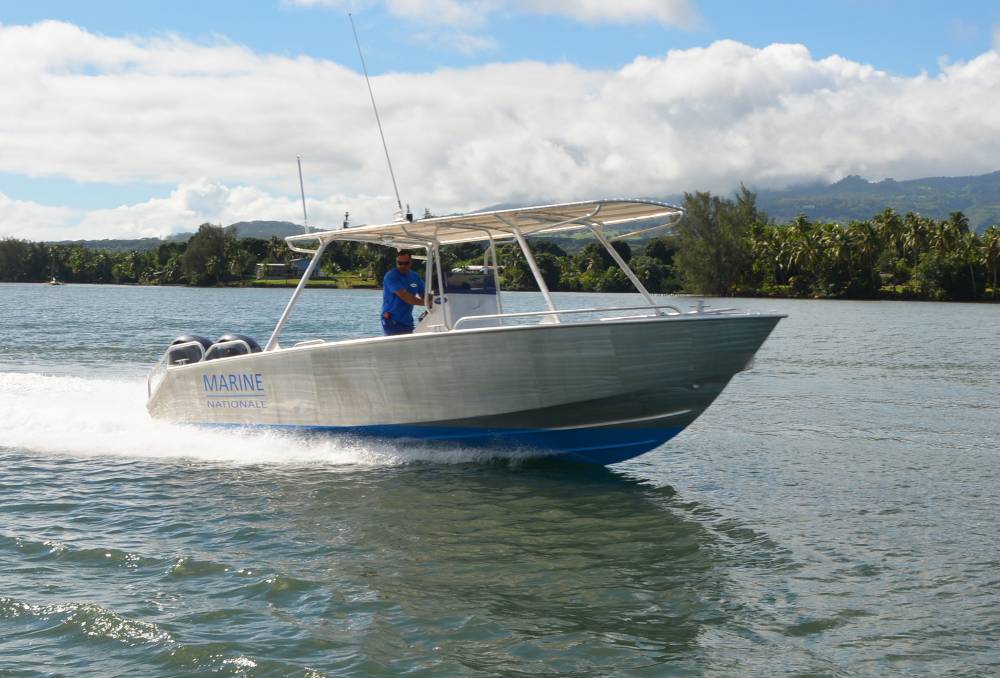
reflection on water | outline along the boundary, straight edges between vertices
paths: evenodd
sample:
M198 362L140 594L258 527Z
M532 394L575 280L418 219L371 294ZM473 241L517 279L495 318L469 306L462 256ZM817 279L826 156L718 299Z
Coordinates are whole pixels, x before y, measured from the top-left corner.
M478 671L494 674L562 671L680 675L707 672L765 674L773 665L821 675L850 675L851 655L887 641L857 639L849 630L878 629L895 612L878 609L879 568L843 560L843 544L827 543L823 562L799 544L784 544L722 510L688 499L632 473L567 465L449 464L418 462L387 466L230 465L223 462L44 457L7 451L0 462L21 483L3 483L5 529L0 530L0 655L34 668L45 665L21 658L28 638L40 658L62 657L66 666L85 667L98 660L121 670L193 671L200 667L223 671L248 664L284 675L301 671L391 673L418 667L435 676ZM815 641L828 636L847 638L836 652L815 653Z
M424 656L426 643L433 644L438 661L494 673L519 657L525 670L553 661L613 669L665 661L691 652L702 626L724 616L717 603L721 586L708 534L696 523L683 521L669 507L668 492L657 491L606 470L585 471L577 468L513 469L498 465L478 467L413 467L392 472L365 471L364 479L337 477L291 488L297 528L314 534L328 516L350 516L339 526L351 534L351 542L364 549L348 566L347 579L366 584L361 595L373 604L387 605L369 624L381 627L376 643L393 643L412 660ZM418 626L426 641L413 647L410 637ZM365 655L379 650L365 642Z
M33 480L34 491L15 490L6 512L17 519L22 536L2 535L0 560L36 570L33 584L0 575L6 598L0 602L0 619L17 614L21 633L35 636L41 649L74 642L79 657L93 656L107 639L124 634L154 666L192 669L208 643L216 643L219 660L241 656L287 669L308 666L328 671L423 668L440 675L472 671L503 673L515 664L525 672L561 666L568 670L612 671L656 666L678 675L689 674L703 657L700 637L726 636L733 612L724 551L714 533L684 515L695 508L677 506L670 487L657 488L608 470L564 465L438 464L416 463L392 467L320 468L149 463L145 461L60 459L51 457L38 469L33 458L7 452L4 465ZM86 580L85 600L102 602L95 608L66 607L66 592ZM14 651L16 635L0 643L0 657ZM81 616L90 619L92 634L76 624ZM278 647L263 638L286 638Z

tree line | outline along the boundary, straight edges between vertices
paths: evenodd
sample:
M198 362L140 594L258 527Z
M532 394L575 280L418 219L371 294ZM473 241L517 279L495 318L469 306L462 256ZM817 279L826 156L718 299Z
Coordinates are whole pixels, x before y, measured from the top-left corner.
M685 290L702 294L856 299L895 298L938 300L977 300L997 298L1000 267L1000 226L990 226L981 236L972 231L963 212L953 212L945 219L933 219L911 212L900 215L889 207L867 220L855 220L845 225L812 221L801 215L786 224L773 223L756 206L755 195L743 187L732 200L703 193L685 194L685 217L674 230L678 255L675 262Z
M742 187L731 199L702 192L684 194L685 216L667 234L634 246L615 240L614 248L652 293L685 292L717 296L766 296L855 299L900 298L944 300L996 299L1000 264L1000 227L992 226L979 236L970 230L968 219L958 211L942 221L886 209L867 220L843 224L814 222L801 215L785 225L776 223L756 207L756 194ZM235 229L203 224L187 242L167 241L148 251L112 251L72 245L43 243L7 238L0 241L0 282L45 282L52 278L71 283L111 283L209 286L246 284L253 279L257 263L286 263L295 255L282 239L238 238ZM608 252L596 242L534 240L531 248L548 287L556 291L622 292L634 289ZM319 269L329 278L347 272L377 281L393 266L395 251L387 247L340 241L329 246ZM498 246L503 289L537 290L530 268L516 244ZM483 245L468 244L442 248L444 267L483 263Z

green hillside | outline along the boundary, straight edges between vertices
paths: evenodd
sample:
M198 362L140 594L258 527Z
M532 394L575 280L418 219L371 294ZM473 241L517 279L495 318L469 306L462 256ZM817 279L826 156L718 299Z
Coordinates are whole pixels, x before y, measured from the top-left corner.
M866 220L890 206L902 214L913 212L932 219L945 219L952 212L961 211L968 217L971 228L981 234L989 225L1000 224L1000 170L989 174L963 177L935 177L903 181L888 179L874 183L854 174L830 185L815 184L779 190L757 190L757 205L778 223L787 223L801 213L816 221L846 224L854 220ZM61 241L49 244L75 245L112 251L150 251L165 241L187 242L195 232L184 232L171 235L163 240L154 238ZM239 238L282 238L304 232L301 225L285 221L244 221L230 225ZM581 234L560 239L560 244L568 251L575 251L589 241ZM490 206L484 209L500 209L522 206L518 202ZM683 202L683 196L660 198L675 205Z
M196 233L192 231L173 234L164 238L79 240L65 241L53 241L46 244L73 246L77 245L91 249L97 249L111 251L136 251L143 252L155 249L164 242L187 242ZM297 235L303 233L303 226L294 223L283 221L240 221L227 227L234 230L238 238L249 238L270 239L273 235L281 239L291 235Z
M1000 224L1000 170L989 174L963 177L936 177L902 181L888 179L877 182L870 182L859 176L849 176L833 184L795 187L778 191L761 190L757 192L759 206L778 222L787 222L803 212L811 219L846 224L853 220L864 220L890 206L900 213L915 212L929 218L944 219L952 212L961 211L968 217L971 227L981 234L989 225Z
M255 238L268 239L273 236L283 238L293 235L299 235L304 233L303 226L295 223L283 221L258 221L245 221L232 224L228 228L235 229L238 238ZM311 228L310 231L320 230Z
M866 220L890 206L901 214L913 212L932 219L945 219L953 212L962 211L968 218L972 229L981 234L989 225L1000 225L1000 171L982 175L957 177L933 177L903 181L887 179L874 183L854 174L832 184L801 185L780 190L754 189L751 179L743 182L757 194L757 205L778 223L787 223L802 213L814 221L847 224L854 220ZM684 196L678 194L652 198L679 205L684 201ZM501 203L485 209L496 210L524 206L525 203ZM574 246L571 238L567 244L571 250ZM689 192L701 190L697 187L690 187ZM541 199L538 203L559 201Z

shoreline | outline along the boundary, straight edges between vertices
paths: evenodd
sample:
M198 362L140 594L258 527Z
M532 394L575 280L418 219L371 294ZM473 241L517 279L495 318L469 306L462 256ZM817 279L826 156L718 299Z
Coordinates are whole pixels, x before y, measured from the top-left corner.
M937 300L918 297L909 297L888 295L872 298L781 296L758 295L719 296L682 292L675 293L652 293L655 297L704 298L720 299L826 301L879 302L911 302L957 304L1000 304L1000 296L994 299L958 300ZM0 285L40 285L54 287L113 286L147 288L218 289L268 289L280 291L291 291L297 286L297 282L286 284L252 284L198 286L175 284L107 283L81 283L63 282L58 285L51 285L47 282L6 282L0 281ZM380 291L382 286L339 286L335 284L307 284L306 289L313 290L346 291L359 290ZM562 294L608 295L615 294L637 294L637 292L598 292L562 290L552 290L553 293ZM537 290L501 290L505 292L539 293Z

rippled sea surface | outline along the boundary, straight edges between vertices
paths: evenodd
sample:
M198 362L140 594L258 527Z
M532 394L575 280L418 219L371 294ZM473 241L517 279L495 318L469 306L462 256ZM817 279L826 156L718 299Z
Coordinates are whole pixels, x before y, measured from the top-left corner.
M500 461L470 450L407 448L386 443L202 430L150 421L145 413L145 372L175 335L195 331L214 337L235 329L264 340L288 298L287 291L88 286L0 285L0 675L283 676L388 675L866 675L986 676L1000 673L1000 305L713 299L710 303L789 313L759 353L753 370L738 375L707 413L667 446L609 469ZM317 291L306 293L286 339L361 337L377 329L378 292ZM626 296L556 295L563 308L634 300ZM509 294L508 308L535 308L534 295ZM663 299L687 307L693 299Z

